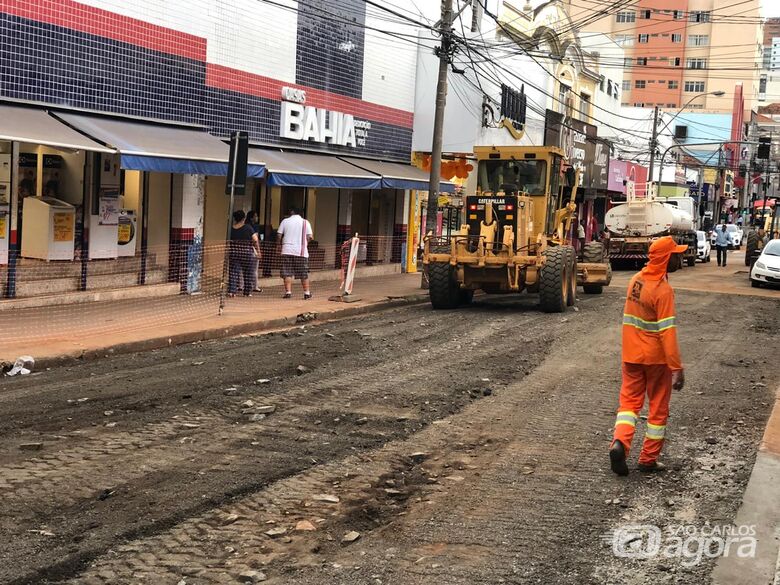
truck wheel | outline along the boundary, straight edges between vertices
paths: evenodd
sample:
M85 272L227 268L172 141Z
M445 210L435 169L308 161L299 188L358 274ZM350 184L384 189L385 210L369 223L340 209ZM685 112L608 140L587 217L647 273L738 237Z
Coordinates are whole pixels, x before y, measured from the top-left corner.
M567 259L564 247L558 246L547 249L545 253L546 260L540 272L539 279L540 307L543 311L549 313L565 311L567 306L568 288Z
M689 255L686 259L686 263L688 267L692 267L695 266L696 256L691 256Z
M428 265L429 271L429 295L431 303L434 309L454 309L458 307L460 303L460 290L457 282L454 277L454 271L448 263L435 262Z
M593 241L586 244L583 253L583 261L586 263L601 263L605 262L605 250L603 245L601 242Z
M568 278L567 306L573 306L576 304L577 282L577 256L576 252L572 246L561 246L564 250L566 258L566 263L569 277Z

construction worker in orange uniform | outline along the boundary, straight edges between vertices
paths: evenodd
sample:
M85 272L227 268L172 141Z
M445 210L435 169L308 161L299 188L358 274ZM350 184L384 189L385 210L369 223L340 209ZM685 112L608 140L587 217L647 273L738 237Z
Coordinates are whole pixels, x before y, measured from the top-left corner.
M661 471L665 467L657 461L663 445L672 389L681 390L684 384L684 377L677 339L674 294L666 273L675 271L680 265L680 254L687 249L687 245L677 245L670 235L658 239L650 246L648 263L629 283L623 317L622 366L622 381L620 400L610 452L611 469L620 476L628 475L627 459L639 416L647 395L649 401L649 411L644 441L638 464L639 471Z

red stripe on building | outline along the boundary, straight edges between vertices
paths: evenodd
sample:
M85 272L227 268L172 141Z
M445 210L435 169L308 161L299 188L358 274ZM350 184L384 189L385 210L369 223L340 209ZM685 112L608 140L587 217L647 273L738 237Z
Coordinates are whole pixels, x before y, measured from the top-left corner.
M306 90L306 104L321 108L352 114L357 118L408 128L413 126L413 113L329 92L281 81L215 64L207 63L206 70L206 86L242 93L273 100L280 101L283 86Z
M1 0L0 11L11 15L103 37L153 50L203 62L206 60L206 39L97 8L78 3L71 0Z

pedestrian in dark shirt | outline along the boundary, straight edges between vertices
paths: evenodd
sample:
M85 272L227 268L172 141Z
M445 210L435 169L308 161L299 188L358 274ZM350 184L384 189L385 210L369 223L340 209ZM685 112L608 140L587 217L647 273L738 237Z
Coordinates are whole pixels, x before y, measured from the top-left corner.
M239 288L239 283L243 278L243 296L251 296L252 291L256 288L256 272L254 284L253 281L252 264L256 264L260 251L258 237L252 227L246 224L246 213L242 210L238 210L233 213L233 221L229 253L229 276L228 295L234 297Z
M260 227L258 221L258 213L254 210L247 211L245 223L253 229L258 241L258 249L260 249ZM260 253L256 257L251 260L251 266L252 274L251 279L253 291L258 293L263 291L257 285L259 264L260 260Z

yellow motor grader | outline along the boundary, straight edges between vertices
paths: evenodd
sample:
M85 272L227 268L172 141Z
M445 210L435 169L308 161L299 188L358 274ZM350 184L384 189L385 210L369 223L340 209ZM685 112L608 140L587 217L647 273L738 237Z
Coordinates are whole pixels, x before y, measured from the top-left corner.
M476 146L478 182L477 194L465 197L464 221L459 231L446 238L426 237L423 262L428 265L430 299L434 309L452 309L471 302L474 291L481 290L488 293L539 292L541 309L546 312L561 312L576 303L576 285L582 285L585 293L600 294L611 279L611 269L601 242L592 242L586 245L582 263L578 263L575 251L568 239L580 174L569 165L562 150L556 147Z

